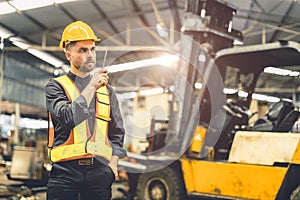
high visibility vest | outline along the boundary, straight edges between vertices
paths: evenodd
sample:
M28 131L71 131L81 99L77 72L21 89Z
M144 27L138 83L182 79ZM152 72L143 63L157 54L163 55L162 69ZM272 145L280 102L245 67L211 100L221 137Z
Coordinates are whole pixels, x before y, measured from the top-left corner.
M110 102L108 90L106 86L104 87L100 87L96 92L96 116L94 126L93 134L91 134L88 122L88 119L83 121L72 129L71 130L68 139L62 144L58 146L53 147L54 135L54 128L52 122L50 113L48 113L49 117L49 123L48 146L49 150L48 151L49 157L52 162L57 162L82 158L87 158L92 156L97 155L101 156L110 161L112 156L112 149L109 143L107 135L108 133L108 123L111 119L110 118ZM72 102L81 95L78 89L75 84L68 76L65 75L54 79L56 81L63 87L68 99Z

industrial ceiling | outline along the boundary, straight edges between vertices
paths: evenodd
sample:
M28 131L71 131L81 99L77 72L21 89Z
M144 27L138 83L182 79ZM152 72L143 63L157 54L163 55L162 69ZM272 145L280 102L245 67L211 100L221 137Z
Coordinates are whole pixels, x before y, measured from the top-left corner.
M86 22L94 28L96 34L100 36L107 46L119 46L113 50L132 50L131 46L146 46L165 45L170 42L165 38L161 38L155 30L156 25L162 22L168 30L175 30L179 32L181 27L186 4L186 0L120 0L116 1L106 0L79 0L63 3L53 3L50 5L32 9L24 10L18 10L18 4L14 4L13 1L2 1L0 2L8 3L17 10L11 13L0 15L0 26L11 32L8 38L17 37L24 39L29 45L33 45L37 48L47 51L62 61L66 63L63 53L58 47L61 34L65 26L75 20L81 20ZM237 10L233 20L233 28L242 32L244 37L244 44L254 44L267 43L279 40L288 40L299 41L300 37L300 21L298 11L300 8L300 3L296 0L225 0L220 1L228 4ZM146 34L137 34L142 32Z
M9 4L15 10L10 13L0 15L0 32L2 40L17 41L27 44L28 47L46 52L56 59L56 64L53 64L53 69L62 69L67 63L63 52L58 46L61 34L65 26L70 23L77 20L81 20L91 25L95 31L96 34L102 38L102 42L97 48L97 61L98 65L105 65L122 63L149 58L157 56L157 52L148 49L170 49L170 43L175 49L178 45L180 29L181 29L186 6L186 0L120 0L116 1L108 0L80 0L67 2L53 1L49 5L36 8L23 10L18 7L17 0L13 1L1 1L1 3ZM242 32L244 45L269 43L280 40L290 40L299 42L300 38L300 17L298 12L300 9L300 2L296 0L224 0L219 2L225 3L236 9L236 13L233 18L233 28ZM157 24L163 24L167 31L168 36L162 36L157 30ZM273 81L281 86L290 83L290 79L282 79ZM25 51L23 49L12 47L3 47L7 51ZM136 79L142 77L137 74L133 74ZM292 69L300 71L299 66ZM149 73L154 73L154 71L149 71ZM2 32L6 33L5 37Z

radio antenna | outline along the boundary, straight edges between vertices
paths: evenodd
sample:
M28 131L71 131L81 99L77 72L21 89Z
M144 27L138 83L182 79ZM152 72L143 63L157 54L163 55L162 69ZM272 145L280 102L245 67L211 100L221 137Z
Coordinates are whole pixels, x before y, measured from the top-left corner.
M104 68L107 55L107 48L105 51L103 62L103 66L102 67Z

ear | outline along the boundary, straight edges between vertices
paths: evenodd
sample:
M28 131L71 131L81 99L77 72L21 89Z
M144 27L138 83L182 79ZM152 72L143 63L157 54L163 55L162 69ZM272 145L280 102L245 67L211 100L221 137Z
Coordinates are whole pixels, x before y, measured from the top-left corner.
M65 55L67 59L67 60L71 60L70 59L71 56L69 51L67 51L66 50Z

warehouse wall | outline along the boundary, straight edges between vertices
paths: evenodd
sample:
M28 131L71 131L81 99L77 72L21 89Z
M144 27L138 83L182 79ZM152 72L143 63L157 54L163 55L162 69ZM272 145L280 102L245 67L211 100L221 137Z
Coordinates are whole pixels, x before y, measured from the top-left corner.
M52 74L43 70L51 67L51 66L35 58L29 54L25 52L6 52L4 55L4 62L3 71L4 73L2 99L29 105L45 108L45 96L44 87L49 78L53 76Z

